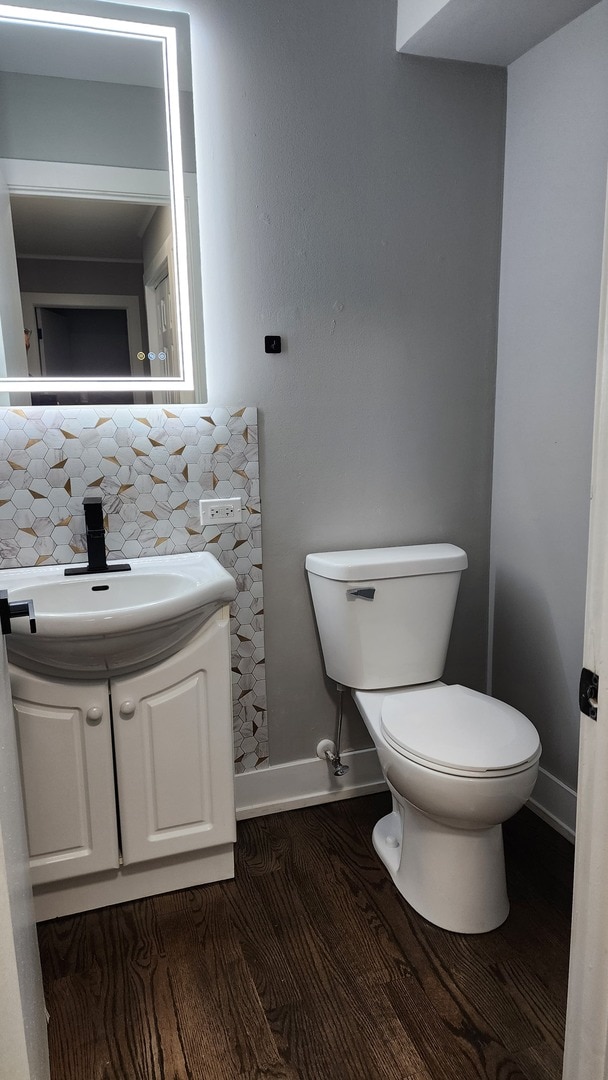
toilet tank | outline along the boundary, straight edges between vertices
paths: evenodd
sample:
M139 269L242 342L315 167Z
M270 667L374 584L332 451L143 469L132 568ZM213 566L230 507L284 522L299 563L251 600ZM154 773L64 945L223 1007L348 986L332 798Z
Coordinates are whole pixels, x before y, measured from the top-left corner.
M450 543L309 554L305 560L327 676L343 685L359 689L377 689L431 682L440 679L444 668L461 573L467 566L467 556L463 550Z

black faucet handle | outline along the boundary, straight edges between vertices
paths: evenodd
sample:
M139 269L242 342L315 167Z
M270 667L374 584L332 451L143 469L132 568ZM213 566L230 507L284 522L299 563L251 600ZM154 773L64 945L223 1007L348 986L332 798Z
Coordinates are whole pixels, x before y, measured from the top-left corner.
M98 532L103 532L104 528L104 516L101 495L90 495L83 498L83 506L85 522L85 530L88 537Z

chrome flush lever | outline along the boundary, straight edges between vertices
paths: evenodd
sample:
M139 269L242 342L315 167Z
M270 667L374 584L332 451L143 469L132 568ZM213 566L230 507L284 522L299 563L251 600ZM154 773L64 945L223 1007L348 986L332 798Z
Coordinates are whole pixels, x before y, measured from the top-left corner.
M33 600L27 600L9 601L7 590L0 590L0 631L3 636L12 633L11 618L26 616L29 620L31 634L36 633L36 621L34 615Z
M374 599L376 591L374 587L366 587L364 588L354 588L346 590L346 594L347 600L351 601L359 598L370 601Z

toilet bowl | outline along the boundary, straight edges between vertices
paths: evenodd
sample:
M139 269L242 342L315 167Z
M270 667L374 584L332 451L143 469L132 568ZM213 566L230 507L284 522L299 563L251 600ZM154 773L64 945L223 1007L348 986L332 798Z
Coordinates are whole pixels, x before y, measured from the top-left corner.
M501 823L515 814L530 797L537 778L540 743L534 725L512 708L466 688L435 683L423 687L376 691L353 691L353 697L376 747L383 772L393 798L393 811L378 822L373 833L373 845L401 894L421 916L446 929L462 933L483 933L496 928L507 918L509 907L505 874ZM467 737L456 748L441 740L441 734L469 708ZM433 717L429 727L420 732L421 711L426 721ZM500 738L505 728L509 728L509 736Z
M373 834L374 847L404 899L426 919L450 931L479 934L497 928L509 912L501 825L524 805L535 785L541 748L537 731L527 718L507 704L465 687L441 682L460 576L467 563L465 552L451 544L309 554L306 564L327 674L349 688L376 747L383 772L393 798L393 810L376 824Z

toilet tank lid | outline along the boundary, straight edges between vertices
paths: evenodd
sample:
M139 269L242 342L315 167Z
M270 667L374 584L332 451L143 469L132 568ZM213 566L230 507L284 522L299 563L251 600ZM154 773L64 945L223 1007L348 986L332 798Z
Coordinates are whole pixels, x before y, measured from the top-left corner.
M451 543L430 544L316 553L307 555L305 564L308 572L337 581L360 581L460 571L467 568L468 562L466 552Z

